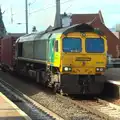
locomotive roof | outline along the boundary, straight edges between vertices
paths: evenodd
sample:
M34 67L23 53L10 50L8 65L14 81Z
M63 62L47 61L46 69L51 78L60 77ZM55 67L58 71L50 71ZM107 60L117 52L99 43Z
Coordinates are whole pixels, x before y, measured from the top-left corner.
M85 24L87 23L83 23L81 24L76 24L68 27L62 28L58 29L60 28L56 29L51 29L49 30L48 28L48 30L36 33L33 33L25 35L21 37L20 36L19 42L27 41L40 40L40 39L43 40L47 40L51 35L51 34L55 33L54 34L60 33L58 34L64 34L65 35L71 32L93 32L94 30L94 29L90 24L90 23Z

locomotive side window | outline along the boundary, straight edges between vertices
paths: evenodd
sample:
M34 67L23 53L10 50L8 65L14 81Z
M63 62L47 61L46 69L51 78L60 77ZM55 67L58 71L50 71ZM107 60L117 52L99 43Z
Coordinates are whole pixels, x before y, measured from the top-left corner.
M58 52L58 41L55 41L54 46L55 52Z
M22 49L23 43L18 43L18 56L21 57L22 57Z

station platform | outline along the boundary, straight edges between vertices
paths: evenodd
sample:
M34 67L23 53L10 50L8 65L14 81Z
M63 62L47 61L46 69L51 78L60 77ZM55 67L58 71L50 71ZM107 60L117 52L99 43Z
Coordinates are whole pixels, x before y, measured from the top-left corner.
M103 94L105 94L105 96L109 96L108 97L120 99L120 79L116 80L107 80L105 84Z
M32 120L30 117L19 108L11 101L4 95L0 92L0 120Z
M114 84L120 86L120 80L107 80L108 83Z

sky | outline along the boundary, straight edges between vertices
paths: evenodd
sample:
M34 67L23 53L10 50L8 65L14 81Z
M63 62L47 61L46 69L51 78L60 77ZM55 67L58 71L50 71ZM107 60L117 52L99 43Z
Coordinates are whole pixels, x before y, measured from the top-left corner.
M120 0L61 0L61 13L67 12L65 13L70 13L74 14L75 13L79 14L94 13L98 13L99 10L101 10L105 23L105 25L109 28L115 27L115 25L120 23ZM55 17L56 7L55 9L55 4L56 0L28 0L28 8L29 16L28 14L29 22L29 32L31 32L33 26L36 26L37 30L40 31L45 29L50 25L52 25L53 27ZM4 12L3 17L3 19L7 32L15 33L19 33L19 32L23 33L26 31L25 20L25 0L0 0L0 4L2 9L2 12ZM12 17L13 21L12 23L11 19ZM17 24L20 23L22 24Z

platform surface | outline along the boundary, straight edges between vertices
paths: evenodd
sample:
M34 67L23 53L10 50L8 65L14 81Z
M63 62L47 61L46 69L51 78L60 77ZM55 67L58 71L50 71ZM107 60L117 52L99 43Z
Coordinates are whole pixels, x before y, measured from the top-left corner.
M105 75L107 78L107 79L119 81L120 79L120 68L111 68L107 70L106 69Z
M110 83L120 86L120 68L110 68L112 69L108 69L105 74L105 75L107 78L107 82Z
M0 92L0 120L33 120L19 108L12 102L4 95Z

